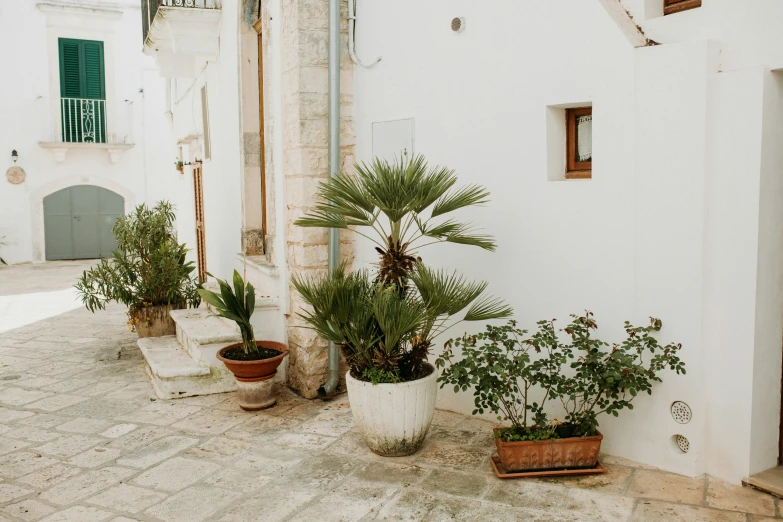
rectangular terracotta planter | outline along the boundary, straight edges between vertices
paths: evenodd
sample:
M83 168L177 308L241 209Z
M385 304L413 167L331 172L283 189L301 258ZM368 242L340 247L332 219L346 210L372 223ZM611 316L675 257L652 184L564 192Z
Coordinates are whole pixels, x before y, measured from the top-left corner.
M495 434L496 448L502 465L507 471L553 470L560 469L591 468L596 466L603 435L597 431L595 436L587 437L575 437L560 439L533 441L503 442L497 435L497 431L504 428L495 428Z

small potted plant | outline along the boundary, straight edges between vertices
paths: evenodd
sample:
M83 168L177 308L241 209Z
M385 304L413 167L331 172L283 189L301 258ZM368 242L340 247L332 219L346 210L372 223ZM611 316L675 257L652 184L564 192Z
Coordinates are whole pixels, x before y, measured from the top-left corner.
M171 203L161 201L152 209L143 204L138 206L134 213L119 218L111 229L118 246L111 258L105 259L85 272L75 286L84 304L90 311L103 310L109 302L115 301L128 306L128 324L130 329L137 332L140 337L155 337L175 334L175 324L170 315L171 310L199 306L200 299L197 289L199 282L193 275L195 265L186 259L187 247L177 242L174 227L175 215Z
M377 159L370 164L356 165L357 176L342 176L320 186L318 194L320 200L313 211L296 222L298 226L352 228L375 243L380 256L377 274L361 271L346 274L345 265L319 280L293 277L292 281L303 300L313 308L301 314L310 327L322 337L340 347L350 368L345 377L354 420L363 439L373 452L383 456L402 456L417 452L425 438L434 413L437 390L436 373L428 358L434 337L461 321L482 321L511 315L510 307L491 297L483 295L488 283L466 281L460 274L431 269L422 263L418 253L421 246L436 243L451 243L476 246L491 251L496 247L491 237L475 233L470 225L445 217L460 209L485 203L489 194L480 186L455 187L457 180L453 171L440 167L429 167L422 156L390 162Z
M237 382L237 395L239 404L242 409L252 411L268 408L275 404L276 398L273 379L279 366L288 352L287 346L281 343L272 341L256 341L251 320L255 306L255 292L252 284L244 282L239 273L235 270L233 276L233 288L225 281L217 279L221 295L203 288L198 291L203 300L215 308L217 314L236 323L242 336L242 342L230 345L218 351L217 357L234 375Z
M440 378L441 386L454 385L455 392L474 388L475 413L491 412L512 425L495 429L496 446L500 463L506 472L524 472L565 469L588 469L595 468L603 436L598 430L598 416L605 413L616 416L625 408L633 409L632 401L640 393L652 393L653 382L661 382L660 373L666 368L685 374L684 363L678 358L679 344L660 345L651 334L660 330L662 321L652 318L649 326L637 327L625 322L627 338L622 344L612 346L590 335L598 326L590 311L581 316L572 315L572 322L561 331L570 336L571 343L561 343L553 321L541 321L535 334L528 338L527 331L518 329L514 320L501 327L488 326L485 332L448 341L436 365L445 368ZM560 401L565 421L549 420L545 410L548 401ZM455 347L462 350L462 359L457 361L453 351ZM568 375L563 372L567 367L572 368Z

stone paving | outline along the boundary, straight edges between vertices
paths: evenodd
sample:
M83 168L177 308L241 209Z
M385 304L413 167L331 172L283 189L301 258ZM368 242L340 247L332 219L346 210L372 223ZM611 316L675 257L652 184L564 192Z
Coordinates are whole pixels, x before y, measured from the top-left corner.
M445 411L436 412L431 434L418 455L387 460L369 453L354 430L346 395L327 402L304 400L281 388L278 406L260 413L241 412L231 393L169 401L155 400L133 335L125 330L123 308L118 306L94 315L81 308L0 335L0 522L42 520L47 522L150 521L182 522L415 520L420 521L673 521L760 522L782 519L777 498L706 478L690 479L603 455L607 475L567 479L500 481L491 472L488 458L493 452L489 423ZM0 284L12 280L21 288L20 280L38 272L28 267L0 268ZM58 269L64 288L76 275L72 271Z

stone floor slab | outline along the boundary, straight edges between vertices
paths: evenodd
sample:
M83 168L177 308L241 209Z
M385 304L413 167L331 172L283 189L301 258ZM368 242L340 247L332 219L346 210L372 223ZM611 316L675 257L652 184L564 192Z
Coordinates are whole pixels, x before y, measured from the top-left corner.
M6 503L33 493L33 491L29 489L8 483L0 483L0 504Z
M114 516L112 513L92 507L84 506L74 506L46 517L40 522L100 522L108 520Z
M209 519L212 515L231 504L240 497L241 493L213 487L198 486L186 489L169 498L165 501L150 508L145 513L150 516L155 517L165 522L198 522Z
M121 481L134 473L131 469L119 467L107 467L99 470L88 472L67 480L44 491L39 498L50 503L61 505L67 505L86 498Z
M660 471L644 470L637 470L633 476L627 494L637 497L680 503L698 505L702 503L705 489L705 479L694 479Z
M269 520L346 521L398 520L490 522L617 522L621 521L768 522L782 520L777 499L710 479L693 479L664 472L617 457L601 455L607 474L557 479L500 481L492 473L488 458L494 451L492 423L437 409L431 431L419 454L392 459L377 456L367 448L353 425L348 397L342 393L328 402L303 400L283 386L278 388L278 405L262 412L243 412L232 392L167 401L154 400L135 335L125 330L125 308L113 305L94 315L81 308L9 332L0 332L0 367L0 388L0 522L33 520L143 522L218 520L225 522ZM70 287L76 275L72 273L62 288ZM0 281L9 273L12 269L0 268Z
M29 499L19 502L7 505L1 508L2 512L10 516L27 521L36 521L56 511L56 508L33 499Z
M175 492L194 484L203 478L216 472L221 469L219 465L206 461L176 457L168 460L134 478L131 482L136 485L168 492Z
M141 448L130 454L117 460L117 464L142 469L147 468L164 460L188 448L198 442L198 439L179 436L172 436L161 439Z
M692 522L747 522L747 516L740 513L723 511L702 507L654 501L639 501L633 520L635 522L681 522L685 521Z
M125 484L120 484L101 493L92 497L86 501L88 503L122 512L137 513L151 506L160 502L167 497L165 494L138 487Z
M774 497L751 488L738 488L722 482L714 481L710 481L707 491L706 504L711 507L720 509L750 513L768 516L774 516L776 512Z

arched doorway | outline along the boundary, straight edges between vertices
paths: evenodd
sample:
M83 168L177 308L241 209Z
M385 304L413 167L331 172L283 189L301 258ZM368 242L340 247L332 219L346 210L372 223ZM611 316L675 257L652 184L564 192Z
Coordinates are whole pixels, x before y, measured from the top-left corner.
M45 260L91 259L110 256L115 248L115 243L111 230L116 220L124 214L125 201L123 197L116 193L101 187L90 185L73 185L50 194L43 198L45 248Z

